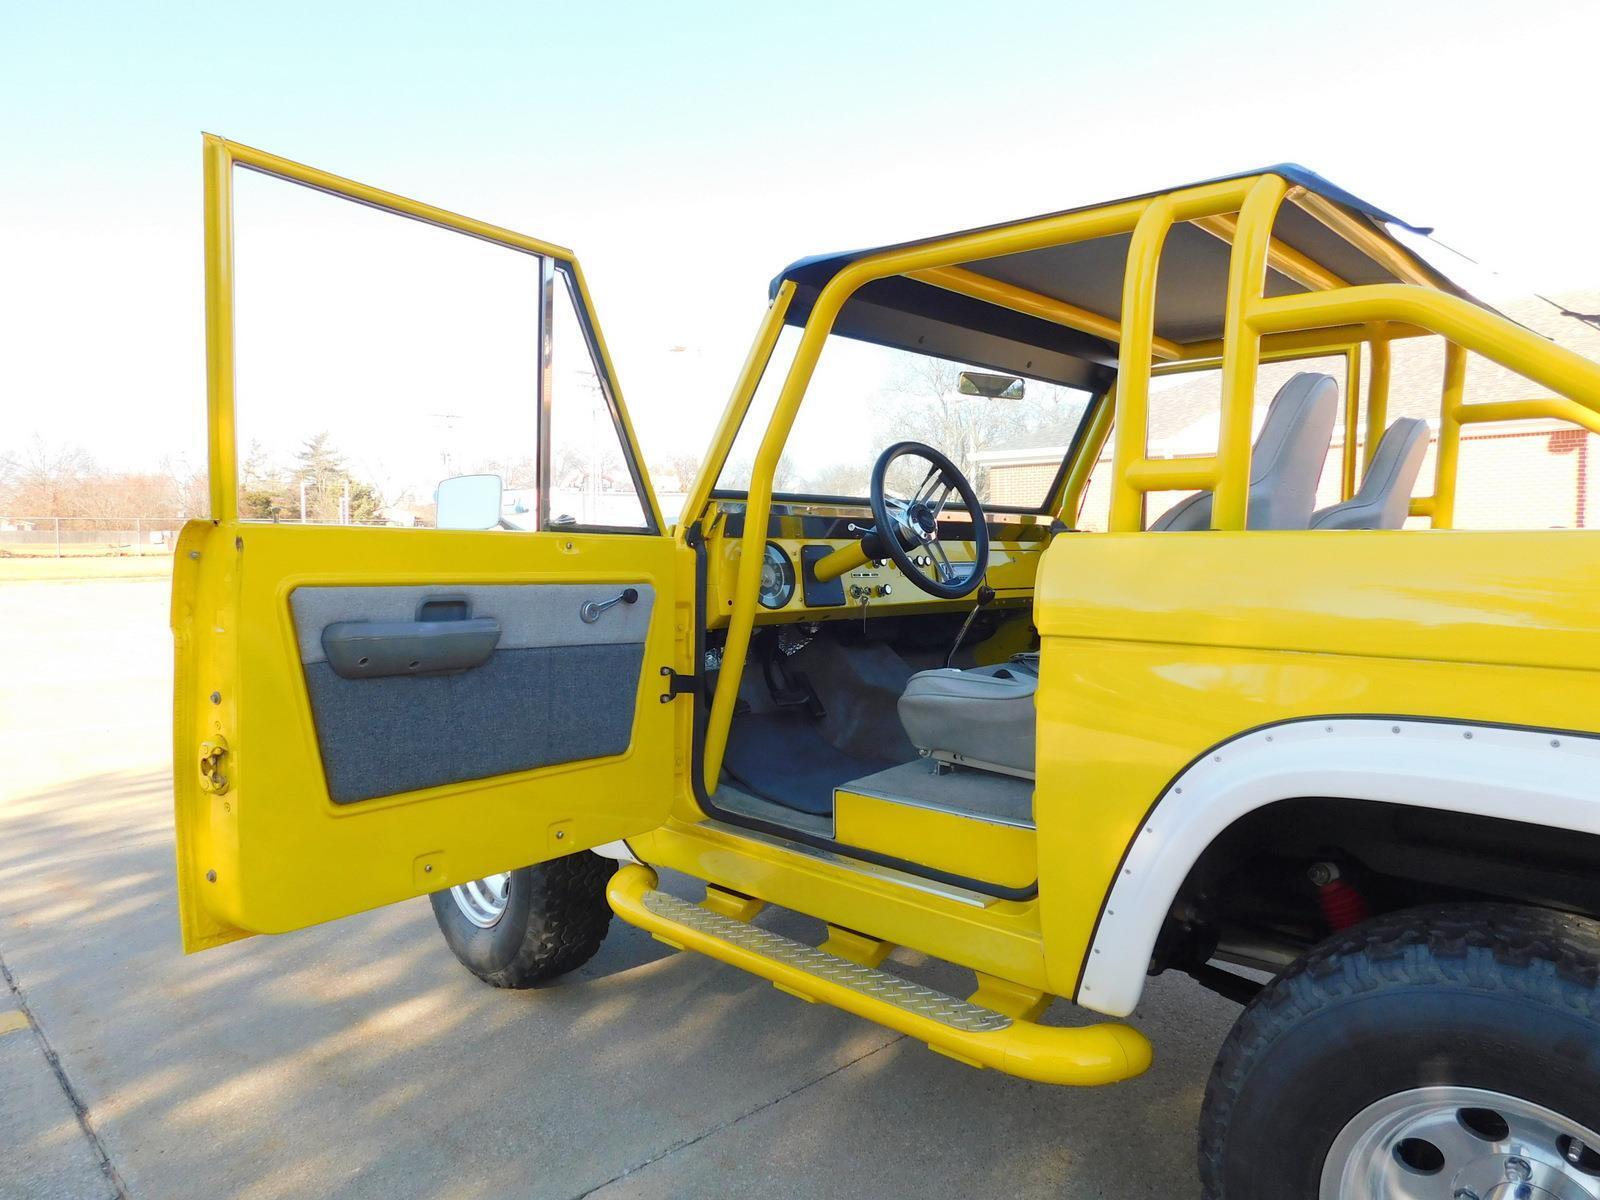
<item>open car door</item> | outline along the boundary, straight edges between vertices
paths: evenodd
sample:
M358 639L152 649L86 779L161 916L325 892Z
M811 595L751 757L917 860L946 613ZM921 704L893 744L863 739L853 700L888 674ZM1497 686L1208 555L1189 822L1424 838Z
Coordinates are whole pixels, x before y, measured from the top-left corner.
M207 136L205 166L210 521L192 521L181 534L173 579L177 872L184 949L193 952L255 933L287 931L641 833L663 823L684 766L675 741L689 732L663 681L663 668L686 666L688 617L677 612L678 551L663 529L576 262L569 251Z

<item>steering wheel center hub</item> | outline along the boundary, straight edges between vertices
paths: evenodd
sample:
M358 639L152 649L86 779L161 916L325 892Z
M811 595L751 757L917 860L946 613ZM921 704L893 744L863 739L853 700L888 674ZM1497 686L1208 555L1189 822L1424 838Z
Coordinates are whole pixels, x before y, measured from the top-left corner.
M920 541L926 542L936 536L937 530L936 518L927 504L917 500L908 507L906 514L907 525Z

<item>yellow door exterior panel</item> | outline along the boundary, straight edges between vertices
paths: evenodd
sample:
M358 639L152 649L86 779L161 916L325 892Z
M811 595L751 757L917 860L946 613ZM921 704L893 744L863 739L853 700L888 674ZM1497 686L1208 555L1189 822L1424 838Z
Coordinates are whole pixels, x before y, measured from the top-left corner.
M175 586L194 595L175 622L181 680L176 757L179 853L186 944L196 948L246 932L283 932L641 832L664 821L680 782L677 704L662 704L660 666L678 664L672 602L679 549L667 536L562 533L550 535L195 523L179 551L198 553ZM639 673L630 746L617 757L573 762L340 805L330 801L288 600L301 586L519 584L650 585L657 597ZM219 766L227 785L220 792L200 769L205 747L223 739L227 748ZM459 728L415 731L418 737L471 737L473 714L463 713Z

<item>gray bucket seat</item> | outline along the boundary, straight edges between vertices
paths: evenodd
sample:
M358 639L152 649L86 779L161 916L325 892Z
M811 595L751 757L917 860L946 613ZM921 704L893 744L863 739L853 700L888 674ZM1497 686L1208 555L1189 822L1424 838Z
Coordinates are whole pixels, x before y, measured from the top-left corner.
M1396 530L1402 527L1409 513L1409 502L1427 450L1429 435L1427 422L1414 418L1401 418L1392 423L1381 438L1359 489L1351 499L1317 511L1309 522L1312 529Z
M910 678L898 702L898 714L908 736L921 753L941 762L970 766L1031 778L1035 775L1035 695L1038 679L1038 655L1025 655L1001 664L967 670L943 669L919 672ZM1311 517L1316 488L1329 447L1338 403L1338 385L1331 376L1301 372L1288 381L1274 397L1253 450L1248 522L1252 529L1306 529ZM1208 492L1189 497L1162 516L1151 528L1166 530L1209 529L1212 497Z
M1289 379L1274 396L1252 451L1247 523L1249 529L1307 529L1337 413L1339 389L1336 379L1325 374L1302 372ZM1183 499L1151 524L1150 530L1202 530L1211 528L1213 493L1205 491Z

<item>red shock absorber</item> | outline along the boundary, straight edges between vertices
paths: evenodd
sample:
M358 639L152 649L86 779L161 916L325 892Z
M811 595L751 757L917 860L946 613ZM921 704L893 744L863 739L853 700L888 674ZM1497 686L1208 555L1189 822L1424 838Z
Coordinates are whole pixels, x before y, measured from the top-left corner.
M1331 862L1320 862L1313 865L1309 873L1310 880L1318 888L1318 901L1323 916L1331 930L1337 932L1361 922L1371 915L1365 898L1355 886L1343 877L1338 866Z

